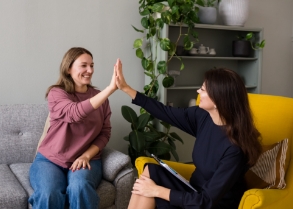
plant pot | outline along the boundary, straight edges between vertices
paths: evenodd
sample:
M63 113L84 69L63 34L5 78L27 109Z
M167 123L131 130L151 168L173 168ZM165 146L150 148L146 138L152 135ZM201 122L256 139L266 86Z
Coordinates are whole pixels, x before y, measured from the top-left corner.
M198 14L200 22L200 23L205 24L215 24L217 20L217 9L214 7L199 7L199 11Z
M219 17L222 23L222 24L232 26L239 26L243 27L248 17L249 13L249 0L221 0L220 4L219 5Z
M233 41L232 46L232 55L235 57L249 57L251 55L251 51L252 51L251 45L249 41L241 40L236 40L238 41Z

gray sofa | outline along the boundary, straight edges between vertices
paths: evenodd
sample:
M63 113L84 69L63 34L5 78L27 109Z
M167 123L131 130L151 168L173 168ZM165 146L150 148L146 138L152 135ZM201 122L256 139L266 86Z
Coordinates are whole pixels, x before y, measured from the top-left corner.
M45 122L48 115L47 104L15 104L11 105L0 105L0 209L19 209L32 208L28 202L28 198L33 192L29 180L29 169L35 155L38 142L42 134ZM128 202L130 198L134 177L134 173L128 156L122 153L109 148L105 148L102 155L103 163L103 179L97 190L101 200L99 205L99 209L120 209L127 208Z

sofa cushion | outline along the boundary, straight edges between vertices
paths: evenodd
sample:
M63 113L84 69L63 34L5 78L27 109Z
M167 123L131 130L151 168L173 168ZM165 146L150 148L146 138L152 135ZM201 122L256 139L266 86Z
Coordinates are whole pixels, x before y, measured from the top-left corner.
M44 124L48 113L48 108L46 104L14 104L10 105L0 105L0 164L25 163L31 163L34 158L37 145L43 131Z
M248 189L256 188L279 189L284 189L286 185L285 180L285 174L289 165L290 157L290 148L288 145L288 139L285 139L277 143L270 145L263 145L263 151L256 164L252 167L248 171L245 176L246 183Z
M28 204L27 199L33 192L33 190L30 185L29 178L29 171L31 164L32 163L17 163L19 164L14 164L10 165L10 168L27 193L28 195L26 198L26 204ZM113 184L104 180L102 180L98 188L97 187L97 192L100 198L99 208L103 209L111 206L115 203L115 199L116 193L115 188ZM28 208L32 208L30 204L29 204Z
M4 164L0 164L0 208L7 209L20 209L27 208L27 204L28 196L25 191L22 187L19 182L15 177L8 166L8 165Z

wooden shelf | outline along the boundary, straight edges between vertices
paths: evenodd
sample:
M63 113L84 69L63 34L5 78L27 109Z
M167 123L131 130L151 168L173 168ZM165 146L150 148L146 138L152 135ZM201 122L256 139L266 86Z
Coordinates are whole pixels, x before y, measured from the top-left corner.
M239 60L243 61L247 60L248 61L256 60L259 58L253 57L224 57L208 56L177 56L183 59L199 59L216 60L237 60L235 61Z

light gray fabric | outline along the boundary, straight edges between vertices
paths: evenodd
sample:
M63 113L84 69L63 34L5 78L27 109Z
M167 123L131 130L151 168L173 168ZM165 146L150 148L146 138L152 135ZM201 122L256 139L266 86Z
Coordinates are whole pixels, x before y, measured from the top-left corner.
M104 180L103 179L97 189L97 192L100 198L99 208L106 208L111 206L115 204L115 199L116 193L115 188L113 184Z
M35 156L36 148L39 140L42 134L46 119L48 115L47 104L14 104L12 105L0 105L0 194L0 209L33 209L28 202L28 198L33 192L29 180L29 168ZM99 209L122 209L127 208L131 193L134 176L134 172L130 162L129 156L115 150L106 147L103 151L102 155L103 171L103 179L97 190L101 200Z
M109 148L105 148L102 153L102 157L103 171L103 178L109 181L113 181L117 175L120 170L129 164L130 164L130 157L120 152Z
M0 208L3 209L15 209L17 208L22 209L27 208L27 199L28 197L25 191L20 184L11 171L8 166L4 164L0 164Z
M117 176L114 181L114 183L116 190L116 194L117 192L115 203L117 207L117 209L125 209L129 206L128 205L131 195L131 193L134 182L134 172L132 167L127 167L129 168L124 168Z
M0 105L0 164L25 163L29 163L33 161L35 155L35 151L39 140L41 136L43 129L48 113L48 108L46 104L16 104L12 105Z

